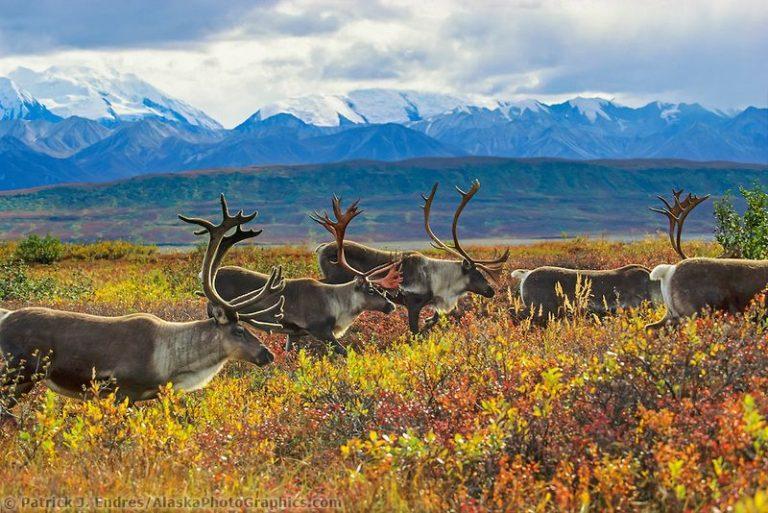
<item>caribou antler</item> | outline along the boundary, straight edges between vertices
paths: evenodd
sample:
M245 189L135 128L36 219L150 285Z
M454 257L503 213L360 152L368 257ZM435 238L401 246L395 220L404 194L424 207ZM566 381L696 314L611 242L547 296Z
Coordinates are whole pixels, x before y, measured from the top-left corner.
M478 260L471 257L461 246L458 234L458 223L461 215L464 209L480 188L480 184L478 180L474 180L469 190L465 192L461 188L455 187L461 196L461 201L454 214L452 228L453 245L449 245L438 238L431 229L429 222L432 204L439 184L435 183L429 195L426 196L422 194L422 198L425 202L423 206L425 230L432 241L431 244L435 248L443 250L489 273L492 277L500 271L509 256L509 248L503 254L493 259L483 260Z
M402 275L399 270L400 261L385 263L366 272L361 271L353 267L346 259L344 244L346 229L350 222L363 211L358 208L359 200L355 201L346 211L342 211L340 198L334 194L332 201L332 208L336 221L332 220L326 211L322 214L316 212L309 217L327 230L336 238L337 254L337 263L345 269L355 275L363 278L373 284L388 289L397 288L402 282ZM372 277L386 273L382 278L375 279Z
M285 284L281 268L273 268L266 284L262 288L229 301L224 300L215 288L215 277L222 257L226 250L237 242L259 235L261 230L242 230L241 226L256 218L257 212L247 215L241 210L235 215L230 214L224 194L220 195L222 214L222 220L217 226L208 220L178 215L182 221L203 227L195 232L196 235L209 234L209 241L203 261L202 270L203 295L214 305L222 309L226 317L231 321L243 320L257 327L280 327L278 323L256 320L260 315L268 315L278 321L282 317L282 306L285 300L282 296L273 304L263 310L247 314L238 313L283 290ZM226 235L231 229L236 229L232 235Z
M676 190L673 188L672 192L673 200L672 204L661 195L657 196L664 204L664 208L650 208L650 210L664 215L668 218L669 224L669 239L672 246L676 253L683 259L687 258L681 247L681 238L683 226L687 217L692 210L711 196L709 195L701 197L688 193L686 197L681 201L681 196L684 189Z

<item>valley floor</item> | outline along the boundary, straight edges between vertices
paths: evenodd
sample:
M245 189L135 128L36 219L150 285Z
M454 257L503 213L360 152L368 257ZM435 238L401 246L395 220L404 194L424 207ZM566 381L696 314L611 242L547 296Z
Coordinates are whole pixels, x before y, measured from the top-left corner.
M346 359L326 354L320 347L286 355L280 336L265 337L277 360L266 369L231 363L205 390L185 395L166 390L160 400L132 406L117 404L109 394L87 403L62 398L39 387L15 409L20 425L0 431L0 498L62 497L117 500L136 498L166 509L185 500L208 509L229 504L235 510L284 505L290 509L352 511L727 511L759 511L768 483L768 330L757 307L743 317L701 316L672 333L648 337L642 325L663 315L663 308L622 312L601 322L580 316L541 328L512 323L506 311L519 299L507 272L494 299L464 300L458 313L425 337L408 337L404 312L365 315L342 341L354 350ZM3 309L38 304L105 315L147 311L173 321L204 317L206 304L195 296L200 251L162 253L150 248L105 244L67 247L65 259L55 264L27 266L12 262L13 244L0 246L0 295ZM508 269L549 264L587 268L617 267L629 263L655 264L677 261L664 239L627 242L581 239L513 247ZM313 252L303 248L249 248L233 251L226 262L264 270L280 262L287 276L318 275ZM690 254L718 254L709 243L689 243Z

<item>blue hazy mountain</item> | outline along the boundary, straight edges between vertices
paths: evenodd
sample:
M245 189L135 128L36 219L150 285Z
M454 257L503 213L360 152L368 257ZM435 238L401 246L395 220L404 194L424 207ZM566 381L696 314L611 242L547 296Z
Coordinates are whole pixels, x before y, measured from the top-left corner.
M394 161L413 158L466 156L547 157L574 159L630 159L645 158L768 163L768 109L751 107L736 113L725 113L696 104L652 102L636 109L598 98L577 98L550 106L534 100L513 102L487 99L479 100L425 92L375 89L353 91L347 95L310 95L262 106L237 127L227 130L203 112L168 96L133 75L97 74L86 68L68 69L53 68L40 73L22 68L12 73L13 80L0 78L0 137L5 140L0 156L0 190L73 181L106 181L149 173L273 164L308 164L354 160ZM20 82L41 97L35 97Z

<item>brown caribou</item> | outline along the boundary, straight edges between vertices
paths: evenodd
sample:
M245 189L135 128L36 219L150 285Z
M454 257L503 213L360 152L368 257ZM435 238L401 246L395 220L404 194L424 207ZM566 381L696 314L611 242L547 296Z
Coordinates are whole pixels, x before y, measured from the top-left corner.
M331 344L335 352L345 355L346 350L339 340L363 311L378 311L389 315L396 307L385 294L385 290L397 289L402 278L398 269L399 261L389 262L363 272L349 264L346 257L347 244L344 240L348 224L362 212L356 202L343 212L339 197L333 196L332 210L336 220L332 220L327 214L316 213L310 217L334 235L338 247L342 248L339 255L339 264L345 268L351 277L342 283L330 284L309 278L287 279L283 291L286 301L281 327L274 328L274 331L287 334L286 350L291 349L302 337L309 336ZM221 267L216 279L216 286L224 298L237 297L262 287L268 279L267 275L239 267Z
M179 216L183 221L201 226L197 234L209 233L209 240L202 266L203 292L214 314L212 318L189 322L169 322L150 314L142 313L116 317L107 317L35 307L0 311L0 348L6 364L0 383L0 415L10 417L9 409L40 380L57 393L83 399L91 382L103 383L107 388L116 389L118 398L138 401L155 398L161 386L170 383L177 389L191 391L204 387L230 359L247 361L262 366L273 362L273 355L244 324L261 329L277 327L284 301L280 293L284 285L279 269L274 269L260 289L228 301L224 300L214 286L216 271L213 261L222 242L228 240L227 232L235 227L241 239L256 236L252 230L242 231L240 227L257 214L245 215L241 211L232 217L222 194L221 201L223 220L217 226L206 220ZM254 304L271 303L266 308L246 313Z
M540 323L565 314L564 303L566 299L573 304L577 294L577 281L584 287L589 286L589 296L586 307L587 312L602 315L615 312L617 308L638 307L644 300L656 305L663 301L660 283L652 278L651 270L641 265L631 264L620 268L607 270L582 270L545 266L533 270L519 269L512 272L512 277L519 280L520 296L526 311L533 314L533 319ZM684 201L680 201L681 191L673 191L674 203L670 204L667 200L659 196L666 209L651 208L650 210L664 214L669 218L669 237L672 245L681 256L685 258L680 245L682 224L692 209L708 197L701 198L689 195ZM560 291L556 290L556 284L560 284Z
M660 282L663 299L667 310L665 315L660 321L648 324L645 329L653 332L667 325L675 325L683 318L691 316L707 309L736 313L744 311L753 299L768 286L768 260L757 260L726 258L687 258L681 247L681 235L684 221L690 212L709 196L700 197L689 194L681 201L681 191L673 191L673 201L672 205L661 197L665 204L665 209L653 209L668 217L670 224L670 241L674 250L683 260L677 264L662 264L655 267L651 274L651 278Z
M600 316L613 313L619 308L638 307L645 301L653 303L661 302L661 292L658 282L650 280L650 270L641 265L632 264L619 268L607 270L590 270L545 266L531 270L517 269L511 273L512 278L519 280L520 297L527 313L536 323L546 323L549 319L563 316L566 312L564 306L566 298L572 305L576 302L578 283L584 293L588 291L587 312ZM520 317L521 312L517 312L515 316Z
M440 315L450 312L456 308L459 299L466 293L475 293L487 298L493 297L495 293L485 274L493 279L501 270L509 255L508 251L497 258L486 260L473 259L461 246L458 234L458 221L465 207L480 188L480 182L475 180L466 192L457 187L461 201L454 214L452 227L453 245L448 244L439 239L431 229L429 220L432 204L438 188L437 182L428 196L423 195L424 226L433 246L459 259L447 260L428 257L418 252L398 252L381 250L353 242L345 243L345 257L355 269L370 270L399 261L403 279L399 292L391 297L393 302L406 306L410 331L415 334L427 330L439 320ZM318 262L326 283L342 283L351 279L352 274L345 266L338 265L337 243L327 243L318 247ZM420 313L426 306L433 306L436 312L421 329L419 321Z

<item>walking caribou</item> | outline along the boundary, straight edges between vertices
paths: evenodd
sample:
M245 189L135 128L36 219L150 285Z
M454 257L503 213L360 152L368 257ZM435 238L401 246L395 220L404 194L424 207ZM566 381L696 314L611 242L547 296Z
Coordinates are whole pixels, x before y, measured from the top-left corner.
M349 273L350 279L338 284L328 284L309 278L286 279L283 293L287 301L280 327L274 327L274 331L288 334L286 349L290 350L303 336L310 336L331 344L335 352L345 355L346 350L339 340L363 311L378 311L389 315L396 307L386 296L385 290L396 290L402 280L397 261L389 262L363 272L354 267L347 261L345 235L348 224L362 212L356 202L343 212L338 197L334 196L332 202L333 220L326 214L316 213L310 217L329 231L335 237L336 243L341 250L338 261ZM216 277L216 286L224 298L240 296L263 287L269 278L267 275L239 267L221 267Z
M577 294L577 283L585 288L589 286L589 298L586 306L587 312L602 315L615 312L617 308L637 307L645 301L654 303L661 302L661 291L658 283L650 279L650 270L641 265L632 264L620 268L607 270L588 270L546 266L532 270L518 269L511 273L512 278L519 280L520 296L526 311L533 315L532 319L539 323L546 323L549 319L565 315L564 304L565 297L574 304ZM558 283L561 289L558 293Z
M732 313L743 312L754 297L768 286L768 260L757 260L726 258L687 258L681 247L681 236L684 221L690 212L709 196L701 197L689 194L681 201L681 191L673 191L673 200L672 204L661 198L665 205L663 209L653 209L668 217L670 224L670 241L674 250L683 260L677 264L662 264L655 267L651 273L651 279L659 281L664 302L667 310L665 316L657 322L646 325L647 330L653 332L667 325L676 325L681 319L708 309L720 310Z
M345 243L344 255L348 263L358 269L370 271L397 261L401 262L402 283L398 293L392 296L393 302L406 306L410 331L414 334L428 330L439 320L440 315L454 310L461 296L467 293L475 293L487 298L493 297L495 292L484 273L488 274L492 279L500 272L509 255L508 251L497 258L488 260L473 259L461 246L458 234L458 221L465 207L480 188L480 182L475 180L467 192L456 187L462 199L454 214L452 227L453 245L449 245L438 238L431 229L429 220L431 209L438 187L436 182L428 196L422 195L425 229L433 246L459 259L445 260L428 257L418 252L404 252L384 251L353 242ZM347 266L339 264L338 243L327 243L318 247L318 262L326 283L342 283L354 276ZM427 306L433 306L436 312L421 329L419 321L420 311Z
M216 272L214 257L219 254L219 248L233 237L225 234L235 227L240 240L258 235L253 230L241 230L242 225L253 219L256 214L244 215L242 211L230 216L223 194L221 200L223 219L217 226L208 220L179 216L183 221L203 227L196 234L208 233L209 239L202 266L203 292L214 314L212 318L189 322L168 322L146 312L113 318L36 307L0 311L0 350L7 363L0 384L0 415L10 418L9 409L40 380L57 393L80 399L91 382L97 381L117 390L117 397L135 401L155 398L162 385L170 383L177 389L189 391L204 387L230 359L243 360L262 366L273 362L273 355L245 325L260 329L277 327L284 301L280 293L285 285L280 270L274 268L261 288L228 301L221 297L214 284ZM258 311L242 312L255 304L272 303Z
M563 303L566 298L573 303L576 296L577 281L591 288L586 311L599 315L615 312L618 307L638 307L644 300L656 304L663 302L661 284L653 278L650 269L640 265L632 264L620 268L607 270L579 270L546 266L532 270L518 269L512 272L512 277L520 281L520 295L527 311L531 311L538 322L545 322L550 318L564 315ZM651 210L665 214L669 219L669 239L678 254L685 258L680 245L682 224L692 209L709 197L698 198L690 195L681 203L679 198L682 191L673 191L674 205L659 196L665 205L665 209L652 208ZM561 289L560 296L555 288L559 282Z

